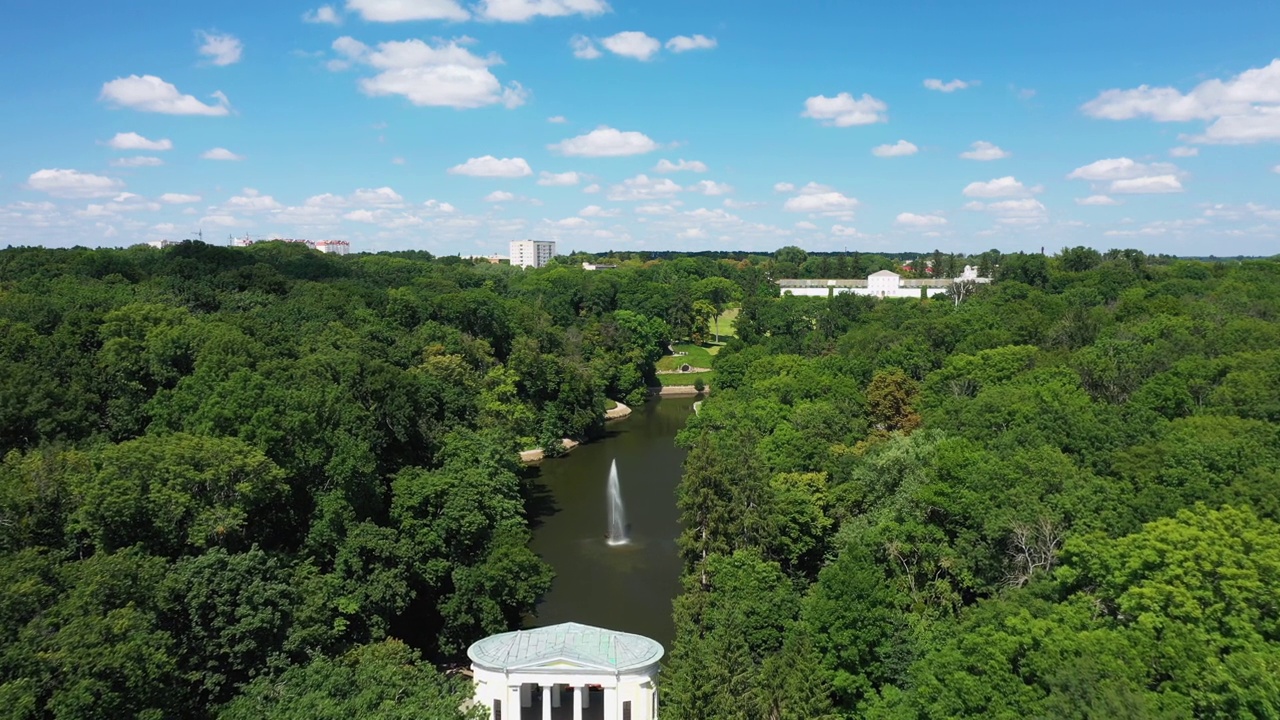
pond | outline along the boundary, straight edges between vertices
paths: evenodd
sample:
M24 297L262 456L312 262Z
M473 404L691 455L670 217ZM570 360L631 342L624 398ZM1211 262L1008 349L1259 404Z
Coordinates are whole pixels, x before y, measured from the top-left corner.
M531 548L555 569L556 578L530 625L539 626L571 621L647 636L670 648L674 635L670 604L679 591L680 564L676 544L679 528L676 493L686 452L674 444L674 437L692 413L695 398L669 398L636 407L629 418L609 424L607 438L578 447L565 457L542 462L535 479L549 508L534 530ZM626 545L610 545L605 538L608 531L607 488L610 466L615 460L630 536Z

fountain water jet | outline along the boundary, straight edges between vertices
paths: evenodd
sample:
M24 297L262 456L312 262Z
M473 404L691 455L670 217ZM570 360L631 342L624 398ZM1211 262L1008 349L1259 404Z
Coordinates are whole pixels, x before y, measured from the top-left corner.
M612 463L608 479L607 492L608 520L608 531L606 538L608 545L622 545L628 543L627 528L624 505L621 495L618 473L615 459Z

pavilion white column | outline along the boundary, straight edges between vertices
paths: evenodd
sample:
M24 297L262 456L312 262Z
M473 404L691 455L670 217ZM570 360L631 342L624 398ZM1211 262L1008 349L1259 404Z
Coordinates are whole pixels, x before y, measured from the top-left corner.
M580 685L573 687L573 702L572 700L573 709L572 720L583 720L583 709L586 698L586 688Z
M551 693L554 688L554 685L541 685L542 695L542 720L551 720L551 701L552 703Z
M604 697L603 720L618 720L618 689L615 687L604 687Z
M512 686L508 686L506 695L503 699L503 719L520 720L522 712L521 707L521 688L518 684Z
M561 687L559 683L551 685L552 693L552 708L560 708L562 704L561 691Z

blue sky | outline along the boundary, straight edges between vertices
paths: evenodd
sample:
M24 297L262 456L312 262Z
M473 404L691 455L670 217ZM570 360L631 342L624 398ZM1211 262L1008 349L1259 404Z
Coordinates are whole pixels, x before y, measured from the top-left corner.
M1273 2L902 2L702 0L367 0L189 3L16 0L0 33L10 72L0 84L0 245L117 245L203 233L209 242L239 236L350 240L357 250L423 249L440 254L503 253L510 238L557 239L561 249L772 249L791 243L812 250L1053 250L1077 244L1195 255L1280 253L1280 6Z

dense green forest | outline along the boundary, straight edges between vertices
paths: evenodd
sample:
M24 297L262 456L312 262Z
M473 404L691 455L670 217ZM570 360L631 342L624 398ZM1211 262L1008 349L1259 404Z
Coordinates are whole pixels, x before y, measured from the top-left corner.
M812 254L786 247L771 255L611 253L615 271L584 272L571 257L532 271L410 252L333 257L281 242L230 249L189 242L165 249L0 249L0 655L0 709L10 718L459 718L470 687L453 671L474 639L520 626L550 585L552 570L527 548L536 505L516 451L600 437L607 401L644 402L669 341L706 342L718 313L740 306L735 337L714 358L713 394L678 439L690 451L679 495L686 591L675 602L677 637L662 678L664 719L1280 717L1280 261L1202 262L1075 248L1056 255ZM997 279L961 302L778 297L777 278L863 275L907 261L949 276L971 263Z
M515 451L540 446L556 452L562 438L590 439L602 431L606 399L643 402L667 340L705 333L706 320L749 286L766 283L761 267L717 260L625 261L616 271L591 273L565 264L532 272L411 252L336 258L282 242L233 249L188 242L168 249L0 250L0 605L0 708L11 718L253 718L450 717L471 688L442 676L480 636L517 627L549 586L552 570L529 550L528 485Z
M857 718L1280 718L1280 261L1206 263L1075 248L1051 258L1033 254L996 258L997 282L962 302L752 296L745 299L735 340L715 358L716 392L679 436L690 451L679 499L684 521L685 592L676 600L677 639L664 676L664 719Z

